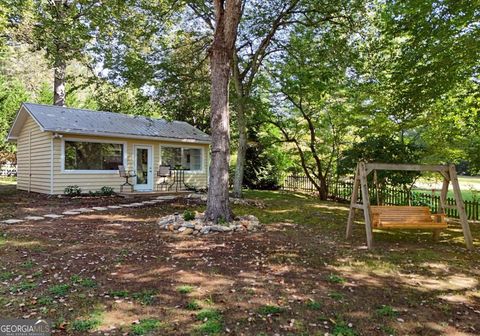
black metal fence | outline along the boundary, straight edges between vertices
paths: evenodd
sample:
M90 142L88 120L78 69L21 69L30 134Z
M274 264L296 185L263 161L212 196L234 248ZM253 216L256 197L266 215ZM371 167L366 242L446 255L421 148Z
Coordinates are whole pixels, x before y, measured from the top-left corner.
M369 188L370 194L371 204L377 204L377 200L380 200L381 204L388 205L418 205L429 206L434 214L440 209L440 198L439 194L435 192L429 193L423 192L416 190L409 191L391 187L379 189L378 196L374 188ZM353 188L353 182L349 181L330 181L329 187L328 198L339 201L349 202ZM312 182L306 176L296 176L292 175L286 177L283 184L283 189L286 190L313 193L317 192ZM480 201L476 200L465 200L464 202L467 215L469 220L480 221ZM460 218L456 209L446 209L446 213L449 217L456 218ZM452 198L447 198L447 205L455 205L455 200Z

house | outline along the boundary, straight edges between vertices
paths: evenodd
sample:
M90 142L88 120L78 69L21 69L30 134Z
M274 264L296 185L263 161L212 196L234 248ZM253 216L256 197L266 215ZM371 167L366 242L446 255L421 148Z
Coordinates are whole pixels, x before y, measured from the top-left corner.
M126 180L119 176L118 166L123 165L127 171L134 171L137 176L131 179L137 192L155 190L163 178L156 175L160 165L167 165L184 168L185 184L200 187L206 187L208 177L208 161L210 137L206 134L185 122L158 119L114 113L29 103L22 103L8 135L8 140L17 143L17 189L49 194L62 194L67 186L78 185L83 192L96 191L105 186L113 187L116 192Z

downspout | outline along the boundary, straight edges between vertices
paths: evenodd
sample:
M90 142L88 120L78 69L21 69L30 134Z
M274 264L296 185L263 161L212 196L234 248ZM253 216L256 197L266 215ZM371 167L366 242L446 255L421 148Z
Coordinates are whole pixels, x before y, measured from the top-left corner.
M29 142L28 140L29 146L28 144L29 152L29 156L28 154L29 161L28 159L29 164L28 177L29 175L28 190L29 194L31 191L31 179L32 175L31 168L32 164L31 163L31 141L32 131L29 131Z
M50 194L53 195L54 191L54 149L54 137L52 133L51 137L50 160Z

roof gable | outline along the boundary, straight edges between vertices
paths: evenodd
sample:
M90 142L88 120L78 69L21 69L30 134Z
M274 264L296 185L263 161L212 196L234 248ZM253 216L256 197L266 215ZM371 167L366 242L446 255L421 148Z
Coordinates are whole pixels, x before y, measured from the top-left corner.
M23 103L12 126L9 135L9 140L14 140L21 129L25 120L25 113L30 114L44 132L45 131L74 134L83 134L105 136L151 138L159 138L191 142L197 142L210 143L210 138L208 135L187 123L178 121L170 121L140 116L132 116L118 113L70 108L59 106L45 105L29 103Z
M19 136L22 129L29 116L31 117L40 128L43 132L44 131L43 127L39 124L37 120L26 110L23 103L17 113L13 123L9 131L7 138L8 141L15 141L18 137Z

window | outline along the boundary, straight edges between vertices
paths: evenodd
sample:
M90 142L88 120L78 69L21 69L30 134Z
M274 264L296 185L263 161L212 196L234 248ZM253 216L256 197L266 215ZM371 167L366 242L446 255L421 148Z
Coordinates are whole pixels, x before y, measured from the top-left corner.
M192 148L170 147L161 147L161 155L162 165L168 165L174 168L182 168L188 170L194 171L198 171L202 170L202 149L198 148Z
M118 165L123 165L123 144L100 143L90 142L65 141L65 148L64 152L65 162L65 170L118 170Z

